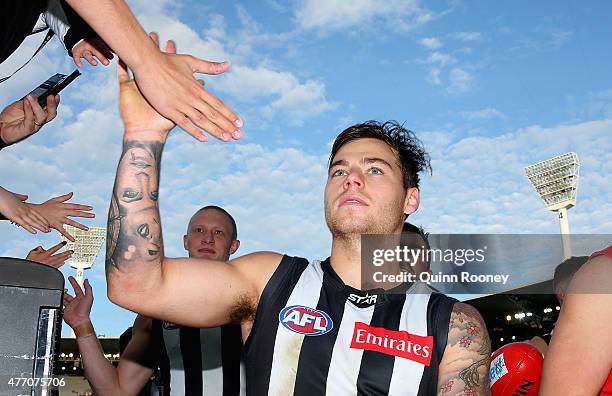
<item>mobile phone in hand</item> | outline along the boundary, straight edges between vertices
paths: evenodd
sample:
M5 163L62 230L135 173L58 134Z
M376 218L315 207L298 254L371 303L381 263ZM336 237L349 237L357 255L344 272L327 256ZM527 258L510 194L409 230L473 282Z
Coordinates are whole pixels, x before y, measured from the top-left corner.
M62 74L58 73L52 76L28 94L35 96L42 108L46 107L46 101L48 96L57 94L69 84L77 78L81 73L77 70L69 75Z

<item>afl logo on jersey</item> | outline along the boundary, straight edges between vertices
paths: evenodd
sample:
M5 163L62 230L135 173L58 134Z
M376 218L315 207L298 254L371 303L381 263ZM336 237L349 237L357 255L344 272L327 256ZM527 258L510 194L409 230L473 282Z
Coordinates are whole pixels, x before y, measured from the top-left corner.
M333 323L329 315L323 311L304 306L294 305L283 308L279 315L279 322L287 329L296 333L302 334L306 336L318 336L328 333L333 327Z

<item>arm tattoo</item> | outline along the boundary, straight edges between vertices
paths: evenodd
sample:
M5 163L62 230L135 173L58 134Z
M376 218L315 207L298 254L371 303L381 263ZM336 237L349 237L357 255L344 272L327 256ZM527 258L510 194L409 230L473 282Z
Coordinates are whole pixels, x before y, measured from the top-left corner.
M483 320L477 310L468 304L456 303L450 318L447 344L440 368L438 382L438 395L490 395L488 372L489 373L491 345L487 330Z
M119 163L108 216L106 266L106 274L135 264L147 262L156 263L163 257L163 247L159 215L158 200L159 173L163 143L158 141L141 141L125 140L123 146L123 151Z

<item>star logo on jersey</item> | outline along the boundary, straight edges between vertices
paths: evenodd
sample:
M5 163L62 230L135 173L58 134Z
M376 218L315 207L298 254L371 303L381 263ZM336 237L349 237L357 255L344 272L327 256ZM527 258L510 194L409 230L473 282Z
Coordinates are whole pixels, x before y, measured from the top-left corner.
M383 328L370 326L361 322L355 322L353 337L351 341L350 348L368 350L407 359L424 365L429 366L431 362L431 356L434 340L434 336L422 336L410 333L406 331L396 331Z
M333 327L333 323L331 317L323 311L300 305L292 305L284 308L279 314L279 322L287 329L293 332L307 336L318 336L328 333Z
M374 294L372 295L368 294L362 295L352 293L348 295L348 299L352 304L358 308L367 308L372 306L376 304L379 295Z

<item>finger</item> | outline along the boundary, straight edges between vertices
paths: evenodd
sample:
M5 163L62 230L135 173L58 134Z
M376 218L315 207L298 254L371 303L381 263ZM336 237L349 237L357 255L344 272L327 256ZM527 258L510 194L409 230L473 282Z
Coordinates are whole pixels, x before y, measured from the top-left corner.
M68 294L67 293L67 289L65 289L64 296L64 303L65 305L69 305L74 299L73 297Z
M176 45L174 41L172 40L168 40L166 43L166 45L165 52L173 54L176 54Z
M35 248L30 251L32 252L40 252L45 250L41 247L43 246L38 245L40 246L38 246Z
M73 236L69 233L61 226L55 229L62 235L72 242L75 242L75 240Z
M150 32L149 35L152 40L156 45L158 48L159 46L159 38L156 32Z
M28 131L35 132L39 128L34 124L35 116L32 107L31 101L38 99L33 99L32 95L28 95L25 100L23 105L24 115L24 119L23 123L25 127Z
M207 127L204 127L201 122L209 121L220 129L222 134L221 136L214 134L223 141L229 141L232 137L236 138L240 138L240 131L233 122L219 111L208 103L212 103L220 108L225 106L222 102L213 95L208 94L204 97L204 101L194 101L194 106L203 117L197 120L192 120L197 125L212 133ZM223 137L223 133L227 135L227 137Z
M15 193L12 194L21 201L23 202L27 200L28 198L28 196L23 194Z
M32 234L36 234L36 230L26 221L20 216L18 216L12 221L14 221L20 226L30 233Z
M53 266L55 268L59 268L64 265L65 261L71 257L73 253L72 251L66 251L53 256L48 260L49 265Z
M33 98L33 96L29 95L28 97L30 101L34 115L35 120L38 125L37 125L40 129L40 125L44 123L47 118L47 114L46 112L41 106L38 102L38 100Z
M78 68L82 68L83 66L82 62L81 61L80 56L74 55L73 54L73 59L75 64Z
M88 279L85 279L84 283L85 291L85 296L89 297L90 296L92 295L92 288L90 284Z
M221 116L206 104L198 103L195 110L193 109L187 113L190 119L194 124L203 129L210 134L221 140L226 142L231 139L231 134L227 132L216 123L212 121L222 122L217 118Z
M64 223L72 226L76 228L80 229L84 231L88 231L89 229L88 227L82 224L68 218L65 218Z
M49 95L46 99L47 107L46 105L47 111L47 115L45 121L46 122L48 122L52 120L56 117L57 113L57 108L58 104L54 95Z
M83 296L83 292L80 286L74 277L70 276L69 277L69 281L75 293L75 297L73 298L78 298L81 296Z
M97 41L96 48L98 48L108 60L113 60L114 56L111 49L110 48L102 39L98 39Z
M95 218L95 214L94 213L79 211L74 210L72 211L67 211L69 212L65 213L65 216L73 217L90 218Z
M36 216L36 212L31 212L24 214L22 217L25 222L29 225L43 232L48 232L49 230L46 224L38 218Z
M48 249L47 252L49 255L53 255L55 253L67 244L66 240L61 242Z
M51 201L59 202L63 202L67 201L71 199L73 195L73 192L69 192L69 193L62 195L59 196L51 199Z
M67 203L62 205L62 210L79 211L89 211L93 210L93 207L89 205L77 204L69 204Z
M209 138L204 134L183 114L178 115L171 120L176 123L180 127L188 133L198 140L202 142L206 142Z
M104 55L99 49L94 46L93 46L91 50L91 54L101 62L105 65L109 64L108 63L108 61Z
M188 55L184 55L187 59L190 66L194 72L207 74L214 75L221 74L229 70L230 66L230 61L214 62L208 61L192 56Z
M244 125L242 119L226 105L223 101L204 89L201 97L207 105L211 106L214 110L222 115L223 119L228 121L227 127L226 131L231 132L238 131L240 135L242 133L238 130ZM200 101L195 103L201 103Z
M93 66L97 66L97 61L95 60L91 51L88 50L83 52L83 57Z

